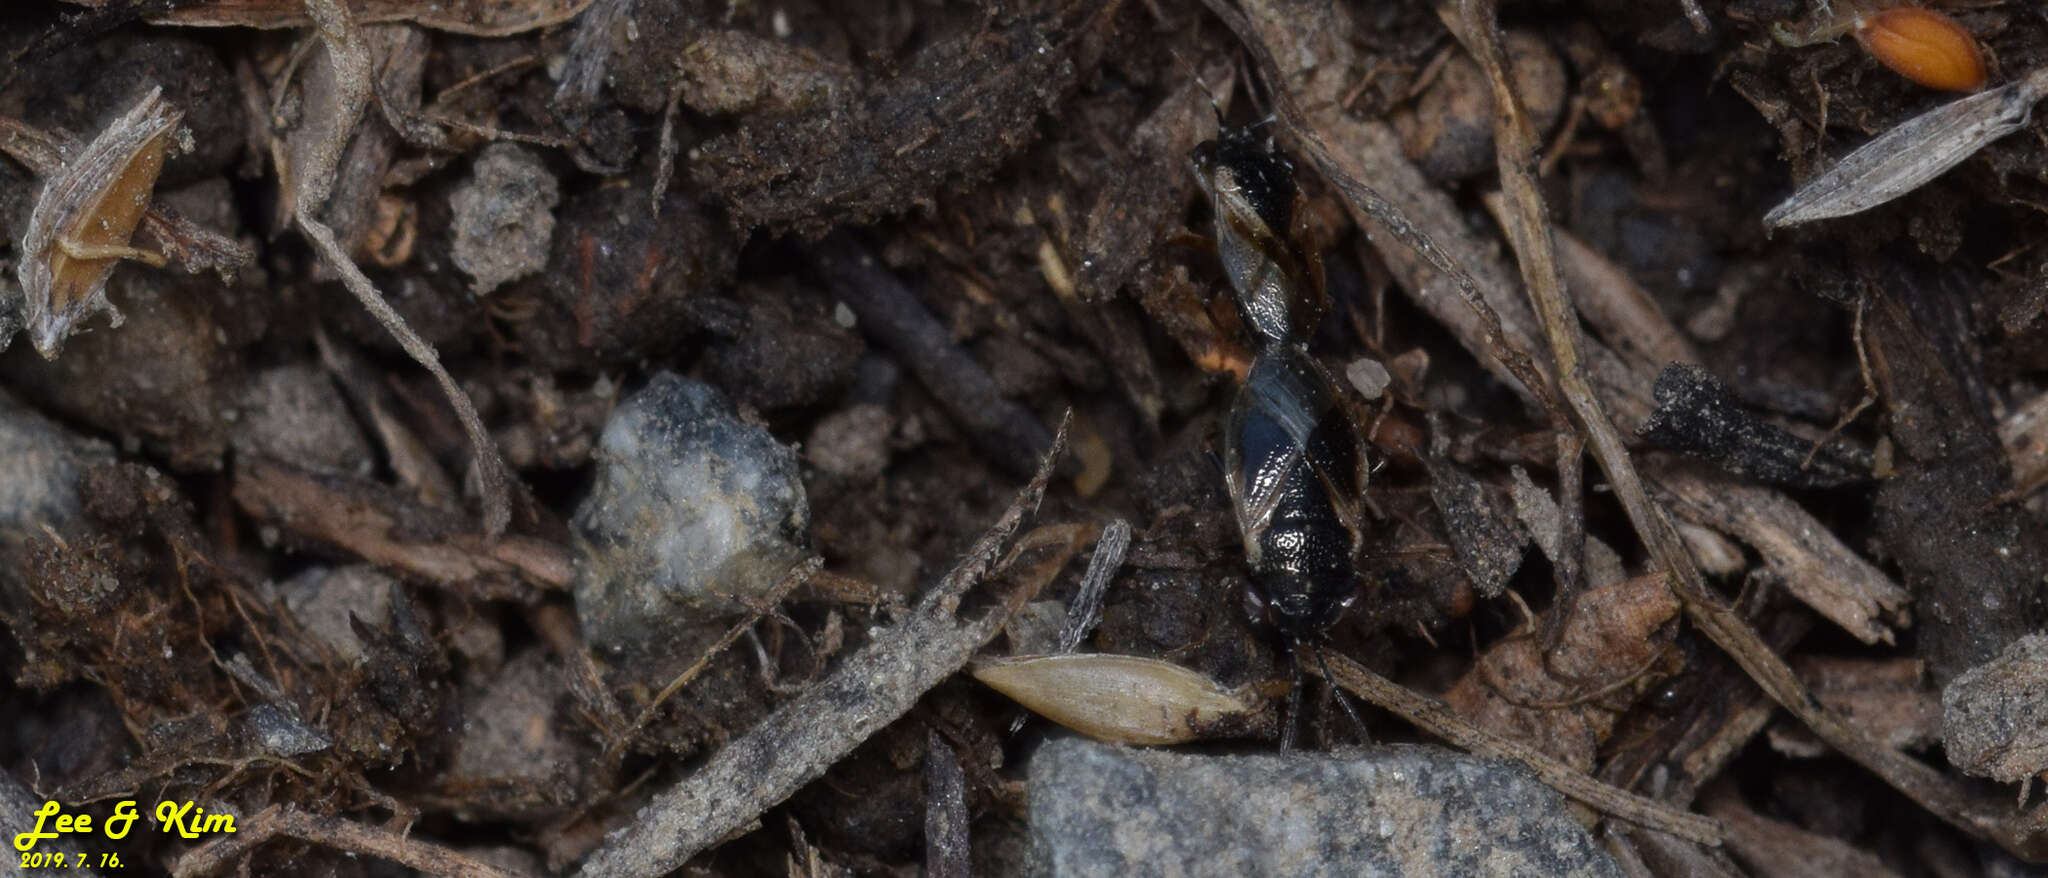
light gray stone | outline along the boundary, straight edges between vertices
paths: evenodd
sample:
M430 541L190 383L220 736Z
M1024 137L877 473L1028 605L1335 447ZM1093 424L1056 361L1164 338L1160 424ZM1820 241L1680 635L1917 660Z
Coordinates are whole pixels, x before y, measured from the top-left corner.
M1127 748L1077 739L1058 739L1031 756L1029 797L1036 874L1074 878L1093 876L1316 875L1621 876L1621 870L1574 819L1561 798L1518 766L1421 746L1394 746L1344 753L1219 756Z
M474 163L472 175L451 194L453 239L451 256L456 265L473 278L473 292L482 295L510 282L538 273L545 267L555 220L553 211L560 199L558 182L537 154L516 144L498 143L485 148Z
M809 514L796 455L762 428L742 421L716 388L662 372L617 408L601 435L595 483L573 517L579 555L574 595L585 635L592 644L621 654L672 641L683 627L722 627L750 599L771 589L807 554Z
M2036 634L2020 638L1996 657L1957 676L1942 692L1944 750L1953 764L1971 774L2008 782L2029 778L2048 768L2048 635Z

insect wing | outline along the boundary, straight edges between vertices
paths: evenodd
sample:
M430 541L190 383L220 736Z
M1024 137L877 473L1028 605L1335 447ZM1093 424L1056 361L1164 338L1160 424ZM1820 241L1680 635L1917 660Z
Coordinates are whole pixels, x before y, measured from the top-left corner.
M1227 481L1249 553L1253 549L1298 467L1309 466L1348 524L1354 519L1359 467L1349 418L1339 404L1332 382L1318 363L1297 348L1283 348L1258 358L1240 391L1228 422Z

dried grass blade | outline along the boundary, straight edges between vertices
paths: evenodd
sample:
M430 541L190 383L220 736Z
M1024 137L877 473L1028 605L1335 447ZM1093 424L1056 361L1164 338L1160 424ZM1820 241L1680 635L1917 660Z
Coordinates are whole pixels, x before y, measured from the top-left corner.
M304 170L297 178L295 220L322 259L340 276L344 285L393 336L408 355L431 373L456 413L474 452L473 473L482 502L484 530L492 538L503 533L510 521L509 478L507 467L468 395L456 383L440 362L437 353L386 301L337 240L332 230L317 218L317 212L330 194L341 154L362 115L370 95L371 64L368 48L348 11L339 0L306 0L306 10L316 23L342 94L337 123L329 129L331 136L308 146L304 156L293 156Z
M2048 91L2048 67L2014 83L1942 105L1892 128L1852 152L1822 174L1811 179L1763 217L1766 227L1776 228L1859 213L1909 193L1967 159L1988 144L2027 125L2033 107Z

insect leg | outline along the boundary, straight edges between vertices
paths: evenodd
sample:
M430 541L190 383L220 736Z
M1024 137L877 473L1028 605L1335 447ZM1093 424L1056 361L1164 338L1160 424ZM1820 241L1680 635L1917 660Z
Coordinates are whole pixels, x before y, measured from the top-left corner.
M1319 645L1313 647L1320 670L1324 680L1353 722L1362 743L1368 743L1373 740L1352 700L1342 688L1337 686L1327 664L1323 647Z
M1297 726L1302 704L1302 671L1299 661L1290 653L1289 663L1292 670L1292 679L1287 706L1282 719L1282 734L1280 748L1283 752L1292 750L1296 747Z

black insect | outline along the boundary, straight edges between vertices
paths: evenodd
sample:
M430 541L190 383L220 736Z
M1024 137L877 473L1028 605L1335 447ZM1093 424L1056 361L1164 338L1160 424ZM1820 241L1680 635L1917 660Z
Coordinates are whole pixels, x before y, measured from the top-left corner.
M1361 546L1361 499L1369 470L1352 419L1327 371L1307 351L1306 340L1321 314L1321 266L1299 244L1293 164L1256 126L1226 130L1193 152L1195 175L1215 211L1215 244L1254 344L1254 359L1230 412L1223 441L1226 486L1241 530L1250 578L1247 600L1290 645L1316 644L1359 594L1354 563ZM1290 697L1289 717L1298 712L1299 685ZM1290 718L1282 746L1292 745L1293 722Z
M1250 600L1282 635L1296 642L1316 639L1338 621L1358 593L1353 562L1360 547L1358 497L1363 477L1355 430L1323 368L1298 345L1279 345L1258 354L1230 412L1224 440L1226 484L1242 534L1251 581Z

